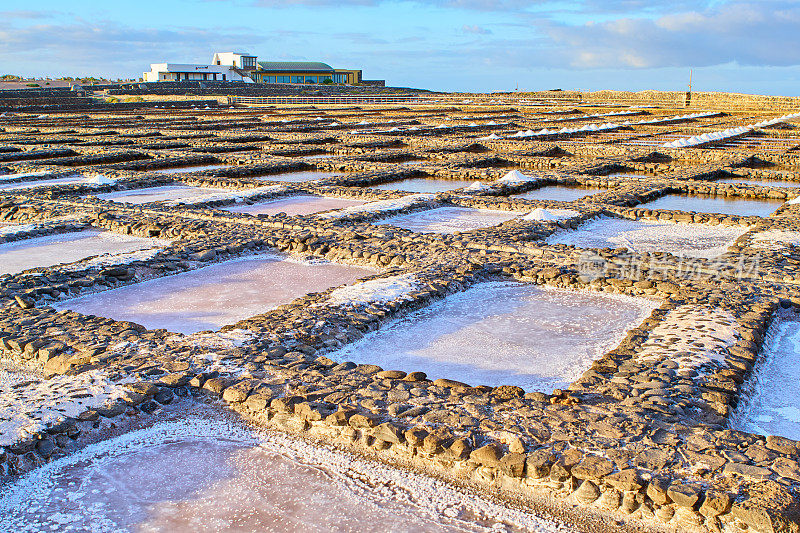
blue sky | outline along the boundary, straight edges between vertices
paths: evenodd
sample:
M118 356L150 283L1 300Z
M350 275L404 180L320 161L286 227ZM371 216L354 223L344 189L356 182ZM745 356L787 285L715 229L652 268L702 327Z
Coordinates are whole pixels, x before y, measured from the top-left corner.
M24 4L16 0L0 0L0 71L27 76L91 75L126 78L137 77L153 62L209 62L214 51L246 50L264 60L320 60L342 68L362 68L367 79L386 79L388 84L444 90L483 91L523 89L574 89L685 90L689 69L694 68L694 89L800 95L800 0L710 1L666 0L585 0L570 2L531 0L139 0L132 2L40 0Z

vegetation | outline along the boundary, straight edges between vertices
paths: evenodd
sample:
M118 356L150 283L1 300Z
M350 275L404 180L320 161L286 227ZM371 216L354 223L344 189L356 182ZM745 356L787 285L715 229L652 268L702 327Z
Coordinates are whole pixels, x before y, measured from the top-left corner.
M20 81L22 78L19 76L10 74L6 74L1 76L0 77L0 81Z
M26 86L29 87L39 87L41 86L37 83L27 83Z

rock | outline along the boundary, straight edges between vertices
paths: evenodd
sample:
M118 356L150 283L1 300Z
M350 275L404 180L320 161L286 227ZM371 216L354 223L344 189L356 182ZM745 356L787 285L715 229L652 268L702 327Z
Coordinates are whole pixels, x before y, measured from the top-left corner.
M413 382L426 381L428 376L423 372L412 372L407 374L404 380Z
M379 425L374 429L373 434L374 437L393 444L397 444L403 442L405 439L403 431L391 422L386 422Z
M16 295L15 299L19 307L23 309L30 309L35 307L35 301L27 297Z
M223 398L227 403L240 403L245 401L253 387L253 383L249 380L242 380L235 384L227 387L224 389Z
M598 499L600 495L600 491L596 484L590 480L587 479L581 484L575 494L576 499L585 505L591 504Z
M415 447L422 447L424 439L428 436L428 432L425 428L421 427L417 427L407 430L404 434L405 438L408 444Z
M734 516L756 531L768 533L790 532L795 533L799 530L800 518L800 500L792 493L792 489L784 487L776 482L769 480L749 486L749 497L733 504L731 511Z
M250 394L247 398L245 402L246 407L252 411L258 412L266 409L272 398L271 391L268 389L262 389Z
M782 477L796 481L800 481L800 463L796 460L782 457L775 460L772 465L772 470Z
M780 436L767 436L766 441L766 447L771 450L787 455L794 455L800 453L800 442Z
M407 374L405 372L396 370L386 370L377 372L376 377L383 379L401 379L405 378Z
M351 416L348 421L349 425L354 428L371 428L376 426L380 422L377 416L370 414L358 413Z
M607 459L598 456L586 455L579 464L573 467L571 471L572 475L579 479L588 480L600 480L614 471L614 464Z
M702 494L702 490L701 486L694 484L688 484L674 483L668 487L667 493L668 497L679 506L693 509L698 503Z
M475 450L470 453L470 459L474 462L484 466L497 467L502 456L502 451L499 445L492 443L493 444L488 444Z
M38 454L45 458L48 458L56 451L57 447L53 440L47 439L39 440L36 444L36 450Z
M603 480L622 492L632 491L637 491L644 487L645 485L636 469L630 468L608 475Z
M454 388L458 389L471 388L468 384L461 382L444 378L440 378L433 381L433 385L445 388Z
M727 493L716 490L710 490L706 492L704 501L699 510L700 514L707 517L713 517L728 512L731 507L732 499Z
M509 453L500 458L500 470L507 476L517 478L523 478L527 456L523 453Z
M464 438L457 438L449 448L449 452L457 459L464 460L468 458L472 450L472 447L468 440Z
M772 475L772 471L770 469L742 463L730 462L726 464L723 473L724 475L737 474L747 479L759 481L767 479Z
M515 386L503 385L492 389L491 393L493 397L503 400L509 400L515 398L520 398L524 397L525 393L523 388Z
M185 385L190 382L191 376L188 372L175 372L171 373L165 374L159 377L159 383L165 386L170 387L177 387Z
M231 384L231 380L227 378L218 377L216 378L211 378L205 381L203 385L203 389L214 393L220 396L226 388Z
M535 479L543 478L549 475L551 465L555 462L556 457L552 452L552 450L545 448L536 451L528 455L526 461L526 472L528 477Z
M670 500L667 491L670 484L669 479L654 476L647 486L646 494L652 501L658 505L666 505Z

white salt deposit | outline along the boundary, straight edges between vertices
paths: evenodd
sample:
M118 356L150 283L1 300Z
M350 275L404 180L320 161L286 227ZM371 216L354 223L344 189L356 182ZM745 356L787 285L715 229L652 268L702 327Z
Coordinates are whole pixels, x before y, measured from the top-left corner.
M528 176L517 170L510 171L496 182L509 185L525 183L532 181L536 181L536 177Z
M576 230L565 230L556 232L546 239L547 244L564 244L584 248L617 248L624 247L636 252L651 252L660 251L688 257L713 258L725 253L728 247L750 228L742 226L732 226L676 223L647 220L632 220L601 217L583 224Z
M154 187L132 190L126 190L100 194L96 195L100 199L129 204L140 204L152 202L171 201L174 203L184 199L192 199L195 201L201 197L209 198L222 194L230 193L231 191L220 188L187 186L183 185L176 185L172 186L164 186Z
M193 195L186 196L166 202L169 205L189 205L200 204L208 202L232 200L240 202L245 199L260 195L275 194L286 190L285 187L277 185L268 186L215 193L209 193L205 190L201 188Z
M314 214L326 211L337 210L350 207L364 205L366 201L334 197L325 197L310 195L294 195L289 197L246 205L237 205L224 208L225 211L255 215L261 214L274 215L282 212L293 216Z
M787 230L772 229L770 230L762 231L754 234L752 238L752 247L756 248L775 249L787 246L800 246L800 232Z
M464 191L471 192L480 192L485 191L491 189L491 187L485 183L479 181L475 181L470 185L464 188Z
M354 306L388 302L399 298L406 297L412 292L419 288L419 282L414 274L404 274L375 279L335 289L330 294L328 299L323 303L334 306Z
M117 180L100 175L95 175L87 176L80 174L75 174L58 178L31 181L4 183L0 184L0 190L18 190L56 185L67 185L78 184L93 187L112 184Z
M704 366L705 370L724 365L726 348L733 345L738 337L736 331L738 323L734 317L726 311L704 306L687 305L671 310L653 330L647 341L643 344L638 358L645 362L654 362L665 358L678 364L681 369L699 369Z
M69 417L75 418L84 411L102 406L109 402L121 397L126 393L122 387L106 378L99 370L86 371L75 376L58 375L46 380L31 374L22 374L0 370L0 446L9 446Z
M38 227L34 224L16 224L8 225L0 224L0 235L6 236L7 235L11 235L33 231Z
M322 446L311 445L278 433L257 432L232 423L192 417L186 420L162 423L99 443L48 464L5 487L0 499L1 532L15 533L29 531L91 531L99 533L124 531L157 532L268 531L273 533L347 531L382 532L463 532L526 531L534 533L551 533L572 531L564 526L515 509L504 507L435 479L409 473Z
M100 261L113 261L115 255L158 248L164 245L166 241L131 236L96 230L87 230L40 237L2 244L0 244L0 274L15 273L32 268L52 266L72 262L96 255L105 256Z
M377 364L383 368L426 372L430 379L448 378L476 385L517 385L529 391L551 392L554 388L564 388L581 375L598 357L621 341L628 330L646 318L658 304L651 300L596 293L549 289L513 282L487 282L447 297L386 325L328 356L337 361Z
M747 388L745 398L731 418L730 425L735 429L765 435L779 435L795 440L800 440L800 322L793 316L783 316L775 319L768 331L762 358Z
M308 293L321 291L375 273L371 270L327 262L305 262L293 261L276 254L264 254L219 263L195 270L150 280L65 301L54 306L58 309L69 309L85 314L90 314L135 322L150 328L161 328L180 333L192 333L204 330L215 330L243 319L263 313Z
M433 209L400 215L375 222L375 224L388 224L413 231L424 233L438 233L442 234L458 232L465 232L497 225L519 217L523 213L514 211L506 211L453 207L440 207Z
M524 220L547 221L554 221L565 220L580 215L580 213L576 211L567 209L552 209L536 208L521 218Z
M773 125L800 117L800 113L796 113L786 115L769 120L762 121L754 124L707 133L687 138L683 138L670 142L664 144L663 147L670 148L679 148L697 146L711 142L722 140L747 134L756 129Z
M319 214L320 218L340 218L359 213L378 213L403 209L418 203L425 203L428 205L433 205L434 194L416 194L401 197L401 198L377 201L355 206L348 207L337 211Z

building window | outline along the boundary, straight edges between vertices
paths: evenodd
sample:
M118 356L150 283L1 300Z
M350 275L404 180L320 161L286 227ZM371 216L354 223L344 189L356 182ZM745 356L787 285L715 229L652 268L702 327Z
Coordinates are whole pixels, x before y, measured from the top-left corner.
M290 76L277 76L277 83L290 83Z
M305 76L305 83L309 83L312 84L317 83L317 76Z
M344 74L334 74L333 77L333 81L336 83L346 83L346 75Z
M255 68L255 57L242 57L241 60L243 69L251 69Z

